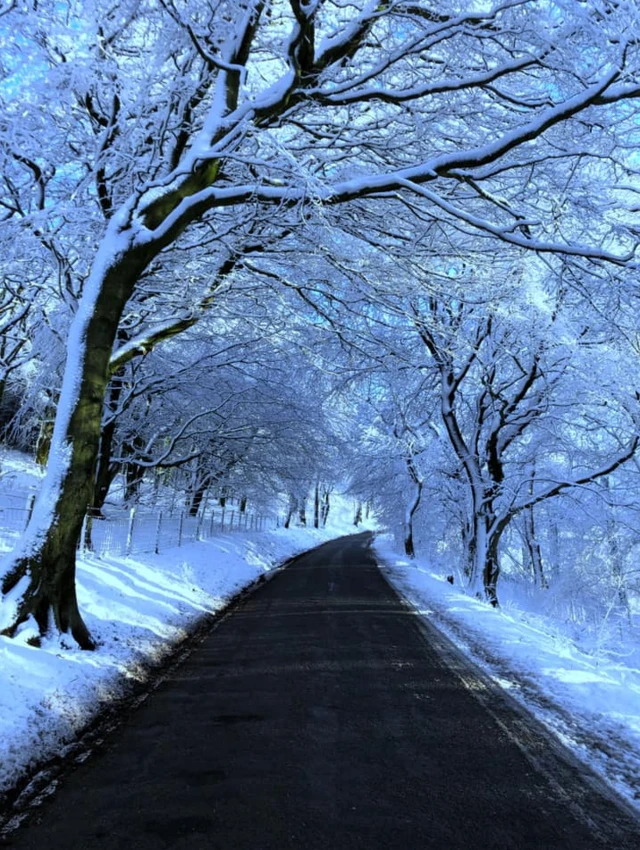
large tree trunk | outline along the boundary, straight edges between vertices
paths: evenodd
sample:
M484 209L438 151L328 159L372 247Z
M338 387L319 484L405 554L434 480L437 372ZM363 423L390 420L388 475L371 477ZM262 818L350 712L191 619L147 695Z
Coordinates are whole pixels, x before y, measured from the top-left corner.
M616 510L614 501L608 507L606 526L609 555L609 562L615 590L615 598L613 602L613 608L618 617L629 626L632 624L632 611L627 588L627 581L624 566L624 558L620 548L619 535L616 520ZM611 494L611 483L608 478L605 485L608 493Z
M413 518L419 506L421 499L423 484L422 480L415 480L415 489L412 501L407 507L404 526L404 544L405 554L411 558L415 558L415 553L413 529Z
M318 529L320 525L320 488L319 481L317 481L315 486L314 495L314 528Z
M23 577L28 576L28 585L15 600L16 610L13 622L3 633L10 636L32 615L43 635L54 624L63 633L70 632L81 648L92 649L95 645L78 609L75 588L75 558L86 508L93 502L96 462L99 448L104 398L110 375L109 364L120 318L139 276L161 245L138 247L120 242L119 251L107 236L97 257L70 332L67 363L52 440L48 469L31 521L17 550L9 556L2 583L2 594L11 594ZM116 231L110 234L115 243L122 234Z
M482 595L484 570L487 556L487 520L480 511L476 511L471 518L471 524L470 533L467 538L467 549L465 556L468 566L467 587L470 592L479 597Z
M322 528L326 527L327 522L330 511L330 489L327 488L324 492L322 500L321 513L321 518Z
M139 493L147 467L137 462L144 453L144 441L139 435L135 435L130 440L123 442L121 449L121 453L124 458L131 458L131 460L126 459L122 465L124 480L124 501L127 503L136 502L139 496Z
M96 479L94 490L93 504L91 505L93 516L102 517L102 509L109 494L112 485L116 477L122 468L121 463L114 463L110 461L110 454L112 445L106 446L101 442ZM111 435L108 435L106 439L111 441Z
M357 528L362 521L362 502L358 501L356 505L353 523Z
M524 535L527 552L534 580L534 584L542 589L548 589L548 582L545 573L540 544L537 538L533 508L529 508L524 511Z
M112 377L107 392L107 405L108 415L106 423L102 426L96 470L94 493L91 509L94 516L101 516L103 506L116 475L121 470L121 465L112 463L113 445L117 423L117 412L123 389L123 382L124 368L119 368Z
M197 516L206 494L212 482L213 478L209 473L199 480L191 494L188 511L189 516L193 517Z
M477 596L486 598L493 607L499 607L497 591L497 585L500 573L499 552L499 542L508 522L506 518L498 519L495 515L492 502L485 497L480 509L474 512L471 525L471 533L467 541L468 550L466 555L469 566L468 587Z
M485 597L493 607L499 607L497 591L497 585L500 573L500 568L498 552L498 540L493 536L488 542L483 569L483 586Z
M463 554L463 576L465 581L468 586L472 583L475 567L475 539L473 527L473 521L467 517L461 524L461 538Z
M296 510L298 505L298 501L296 497L290 494L288 510L284 524L284 528L288 529L289 528L294 514Z

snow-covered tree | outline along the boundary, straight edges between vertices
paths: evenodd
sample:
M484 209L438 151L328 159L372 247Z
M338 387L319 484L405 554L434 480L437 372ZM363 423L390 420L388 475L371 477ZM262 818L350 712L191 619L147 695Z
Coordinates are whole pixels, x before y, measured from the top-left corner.
M51 231L67 225L62 258L69 256L81 296L69 335L67 367L60 393L47 478L25 539L6 565L2 589L18 606L10 634L31 615L45 631L52 621L88 649L93 643L77 608L74 586L75 549L86 505L91 501L103 406L127 305L178 257L209 251L222 262L241 253L254 222L259 222L261 244L268 245L309 216L338 215L332 211L357 199L397 198L395 203L450 227L473 230L522 248L615 263L631 262L636 239L626 179L626 143L634 131L638 94L633 4L506 0L473 10L455 1L360 0L347 5L331 0L242 0L210 4L122 0L64 5L44 0L35 12L17 3L1 20L16 35L4 61L3 98L9 102L3 135L19 159L57 170L51 206L36 210ZM47 115L53 132L19 134L21 101L31 117ZM197 279L189 298L194 309L206 303L212 279ZM590 234L584 224L586 182L593 188L588 203ZM36 195L43 184L27 164ZM28 72L19 56L29 56Z

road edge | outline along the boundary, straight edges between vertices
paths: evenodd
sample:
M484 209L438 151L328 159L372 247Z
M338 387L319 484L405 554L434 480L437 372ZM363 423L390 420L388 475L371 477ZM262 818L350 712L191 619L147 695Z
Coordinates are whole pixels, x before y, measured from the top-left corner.
M232 595L218 611L203 614L190 622L187 633L171 646L159 662L149 661L136 671L142 673L135 681L121 676L117 681L119 692L115 698L96 706L96 712L71 741L66 742L56 754L35 763L17 777L15 783L0 794L0 846L6 843L8 837L20 827L56 789L60 781L104 746L109 736L179 667L226 618L257 590L299 559L331 541L326 541L294 555L249 582Z
M604 841L637 839L640 835L640 812L614 787L563 743L552 728L547 727L524 703L517 699L504 688L438 626L439 614L434 610L428 617L414 605L391 577L392 569L372 545L371 550L383 578L415 619L416 625L426 641L434 646L462 683L484 707L532 765L544 776L559 797ZM620 824L622 832L619 836L611 836L611 821L601 819L589 796L568 793L574 789L576 776L580 778L593 794L606 800L626 818L627 824ZM621 850L635 844L611 844Z

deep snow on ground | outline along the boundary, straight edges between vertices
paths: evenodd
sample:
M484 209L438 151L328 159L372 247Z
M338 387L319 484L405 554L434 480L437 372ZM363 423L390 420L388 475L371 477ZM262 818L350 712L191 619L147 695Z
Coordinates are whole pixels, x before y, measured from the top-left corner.
M37 632L34 628L24 627L15 639L0 637L0 793L13 785L20 774L33 763L50 757L75 736L105 702L117 697L128 679L143 678L149 665L157 664L188 632L203 614L218 611L241 589L294 554L334 536L336 532L317 532L301 529L281 530L269 532L221 535L212 540L187 544L158 555L150 554L140 558L86 558L78 561L78 593L80 608L93 635L100 642L96 652L84 652L73 647L69 639L45 639L40 649L26 643ZM0 604L0 629L8 624L9 606Z
M300 528L218 534L206 541L186 543L159 553L125 557L112 555L78 557L78 602L90 630L99 643L97 652L82 652L70 638L46 638L39 649L27 642L38 633L33 625L25 624L14 639L0 636L0 798L26 771L62 751L105 704L119 696L130 680L144 679L149 669L161 661L181 642L204 614L220 611L237 592L292 556L327 540L353 531L351 502L336 499L329 527L322 531ZM0 460L0 532L4 511L23 510L30 492L35 492L42 476L28 459L16 452L4 452ZM14 606L0 600L0 630L9 624ZM2 535L4 551L19 534Z
M528 708L582 760L586 762L639 810L640 806L640 669L627 663L640 655L629 651L627 662L604 651L592 653L578 646L558 621L527 610L524 598L518 605L513 601L497 610L485 602L464 594L419 558L413 561L397 552L390 537L377 536L375 550L388 578L417 611L447 634L459 648L514 697ZM628 634L627 641L630 648L634 637Z
M40 649L27 644L36 631L26 626L13 641L0 636L0 797L26 769L64 750L101 707L120 695L126 682L144 678L148 669L172 651L203 614L220 610L235 593L291 556L338 535L354 533L352 504L336 500L328 530L297 529L215 535L212 539L168 549L157 555L82 557L78 564L79 602L90 628L100 645L94 654L73 648L68 639L46 639ZM388 577L418 611L429 618L486 671L639 809L640 801L640 642L630 636L618 657L579 644L567 626L528 607L527 598L511 597L499 611L451 586L423 560L410 561L396 552L390 538L377 536L375 547ZM30 493L36 490L42 475L21 454L5 452L0 460L0 527L3 511L23 510ZM7 604L0 602L0 630L12 614ZM4 536L5 549L12 538Z

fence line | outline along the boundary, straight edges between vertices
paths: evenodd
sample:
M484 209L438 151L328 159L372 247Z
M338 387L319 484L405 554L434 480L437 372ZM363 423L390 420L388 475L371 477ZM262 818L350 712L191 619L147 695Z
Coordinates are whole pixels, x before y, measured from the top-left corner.
M140 507L117 509L108 509L104 517L86 516L79 546L80 551L103 555L111 554L123 556L139 553L158 553L172 547L199 540L206 540L223 533L261 531L277 526L277 520L271 516L248 511L240 511L238 507L214 505L192 517L186 509L158 507L158 511ZM34 493L22 493L9 496L2 494L0 506L0 551L9 552L16 544L27 525L33 511L35 497Z

